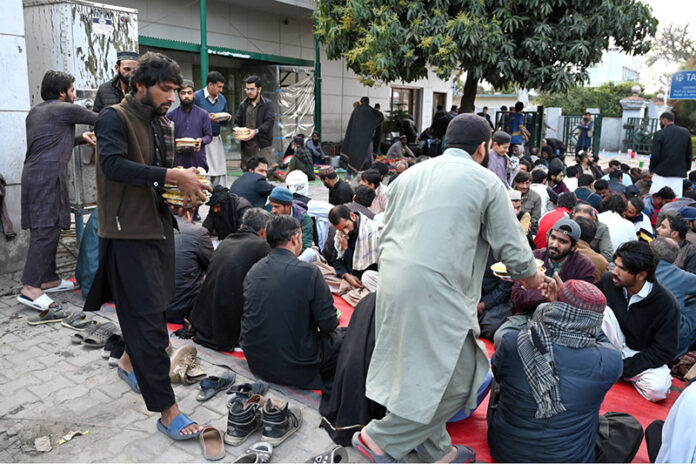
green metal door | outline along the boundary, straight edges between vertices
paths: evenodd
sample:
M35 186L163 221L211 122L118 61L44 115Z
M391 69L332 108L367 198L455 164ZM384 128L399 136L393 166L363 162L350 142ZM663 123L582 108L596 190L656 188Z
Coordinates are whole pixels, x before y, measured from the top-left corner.
M578 127L583 119L583 114L569 115L564 116L563 127L563 142L567 153L575 153L578 140ZM591 114L594 123L592 140L591 141L591 151L594 153L599 153L600 147L602 124L602 114Z

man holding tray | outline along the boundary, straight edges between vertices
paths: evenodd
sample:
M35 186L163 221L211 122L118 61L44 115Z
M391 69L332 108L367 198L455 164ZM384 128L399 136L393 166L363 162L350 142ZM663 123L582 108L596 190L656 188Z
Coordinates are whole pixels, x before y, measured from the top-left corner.
M208 112L212 130L212 140L206 148L206 156L210 178L212 186L221 185L226 186L226 175L227 171L225 153L220 131L222 124L227 124L231 117L228 111L228 107L226 99L222 93L225 85L225 77L219 72L213 71L208 74L206 81L206 87L195 92L194 99L194 104Z
M178 91L180 106L166 115L174 124L176 142L175 165L186 168L193 167L201 167L208 172L209 168L206 158L206 145L210 144L213 139L211 121L208 112L194 104L194 83L189 80L184 80Z

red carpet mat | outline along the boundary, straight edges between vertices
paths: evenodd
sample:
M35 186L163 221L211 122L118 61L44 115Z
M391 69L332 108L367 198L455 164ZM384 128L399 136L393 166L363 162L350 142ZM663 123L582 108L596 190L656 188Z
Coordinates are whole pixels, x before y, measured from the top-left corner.
M672 406L685 386L683 381L674 379L672 389L667 398L661 402L653 403L643 398L631 384L621 381L614 385L607 395L599 411L603 414L610 411L631 413L641 423L644 429L653 421L658 419L665 420ZM447 428L455 444L463 444L471 447L477 452L477 462L495 462L490 455L487 439L487 430L486 413L488 405L488 396L470 418L459 422L447 424ZM340 326L347 326L354 309L340 297L334 296L334 306L341 311L342 315L339 321ZM649 463L645 442L644 440L633 462L638 463ZM492 343L482 340L486 347L490 358L494 351ZM239 352L223 353L245 361L243 353ZM313 391L310 404L318 404L316 394L320 395L320 391ZM169 331L175 331L182 327L180 324L168 324ZM303 392L287 391L296 395Z

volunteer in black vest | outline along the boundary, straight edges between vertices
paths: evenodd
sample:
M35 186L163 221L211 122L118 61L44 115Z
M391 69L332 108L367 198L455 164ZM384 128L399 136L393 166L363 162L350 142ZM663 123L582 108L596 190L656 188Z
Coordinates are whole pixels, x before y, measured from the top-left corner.
M194 168L173 171L174 145L173 125L164 116L175 100L175 91L182 83L181 71L177 63L162 54L148 53L140 58L132 75L130 93L118 104L103 110L96 121L98 155L97 172L97 205L99 209L100 262L96 277L84 310L98 310L103 302L113 298L126 347L118 366L118 374L133 390L142 394L148 410L162 413L157 428L175 440L192 438L200 434L201 427L179 411L169 379L170 360L165 350L168 344L165 311L174 294L175 273L173 231L174 219L161 195L165 183L176 184L187 199L206 199Z

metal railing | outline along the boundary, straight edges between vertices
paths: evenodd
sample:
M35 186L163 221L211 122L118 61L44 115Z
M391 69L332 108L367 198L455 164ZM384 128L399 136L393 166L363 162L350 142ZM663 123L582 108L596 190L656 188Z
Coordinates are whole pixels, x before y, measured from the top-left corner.
M650 154L652 149L653 136L659 128L659 123L658 119L650 118L646 117L640 118L628 118L624 127L626 131L624 140L622 142L623 148L632 150L640 154Z

